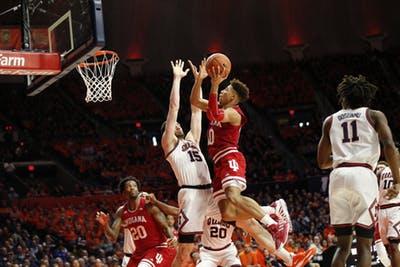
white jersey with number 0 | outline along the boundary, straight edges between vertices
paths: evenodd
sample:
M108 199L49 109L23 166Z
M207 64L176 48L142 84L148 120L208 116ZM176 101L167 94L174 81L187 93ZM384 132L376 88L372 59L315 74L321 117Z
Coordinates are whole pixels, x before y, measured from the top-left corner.
M207 163L199 147L194 143L188 140L178 139L176 146L166 157L166 159L170 164L174 172L178 182L179 186L188 185L199 185L210 184L211 180Z
M378 135L374 128L373 122L368 115L368 108L363 107L356 109L343 109L337 112L332 115L332 122L329 136L331 141L333 158L333 168L337 167L340 163L356 163L369 164L374 170L380 157L380 147Z

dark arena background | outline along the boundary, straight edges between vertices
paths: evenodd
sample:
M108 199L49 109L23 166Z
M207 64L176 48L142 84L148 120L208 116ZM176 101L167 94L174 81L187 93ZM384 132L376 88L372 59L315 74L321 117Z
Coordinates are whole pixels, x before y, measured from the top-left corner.
M241 131L240 149L246 157L248 186L244 193L264 206L279 198L286 199L293 224L293 231L286 246L289 251L298 252L315 245L320 252L307 267L329 266L336 243L336 237L329 220L328 189L329 171L321 171L316 164L316 151L324 118L339 108L335 88L346 74L356 75L361 74L380 88L372 108L382 110L387 116L395 141L399 141L400 119L399 97L400 91L400 1L358 0L353 1L267 0L242 1L234 0L202 1L165 0L98 1L84 0L37 0L21 1L1 0L0 7L0 69L5 51L48 53L52 49L61 55L61 73L53 79L39 75L0 75L0 266L119 266L123 255L123 233L115 243L108 242L94 217L99 210L112 214L123 201L117 187L121 178L132 174L141 180L143 191L155 193L158 199L176 206L178 184L160 146L160 127L167 115L172 78L170 61L176 59L191 60L198 66L201 59L217 51L226 54L233 64L229 78L239 78L250 87L250 100L241 106L250 120ZM85 103L86 85L74 67L92 52L100 49L115 51L119 56L112 84L112 100L98 103ZM185 131L189 129L190 111L189 97L194 76L190 73L182 80L179 119ZM239 231L233 237L239 251L246 242L251 242L254 251L263 251ZM261 266L284 266L280 260L266 253ZM203 116L202 150L206 151L206 116ZM373 247L373 266L381 266L375 251ZM346 266L355 266L355 249ZM209 82L208 78L204 92L208 94ZM94 9L93 3L101 5ZM186 266L195 266L193 261Z

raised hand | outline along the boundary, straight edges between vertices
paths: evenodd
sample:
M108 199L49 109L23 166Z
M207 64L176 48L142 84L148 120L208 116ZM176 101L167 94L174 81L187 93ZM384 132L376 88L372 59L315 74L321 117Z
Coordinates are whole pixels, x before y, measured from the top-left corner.
M212 69L211 76L211 83L217 85L218 85L227 78L225 77L222 76L224 69L221 69L218 65L216 69L213 65Z
M180 59L173 61L170 62L173 70L174 77L178 78L182 78L186 76L189 70L188 68L185 70L183 70L184 65L184 61L183 61Z
M188 61L192 71L193 75L196 80L199 78L201 79L205 79L206 78L208 74L207 74L205 66L206 66L206 60L204 57L199 66L199 70L189 59Z
M138 197L145 198L146 202L146 204L151 203L151 204L155 204L156 200L156 198L154 194L152 193L142 192L138 195L140 196Z

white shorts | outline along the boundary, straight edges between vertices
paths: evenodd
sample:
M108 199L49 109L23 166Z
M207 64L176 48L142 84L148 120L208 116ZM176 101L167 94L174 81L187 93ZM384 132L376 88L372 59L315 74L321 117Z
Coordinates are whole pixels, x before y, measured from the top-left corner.
M234 244L232 242L229 246L221 250L214 251L203 248L204 247L200 248L200 259L201 261L195 266L200 267L218 267L216 266L228 267L236 265L241 266L241 262L239 258L237 256L238 253L236 248Z
M378 218L379 220L379 231L383 244L388 244L388 240L399 240L400 238L400 206L395 206L389 208L381 209L379 210L379 214Z
M330 218L333 226L337 226L355 225L369 229L375 225L376 219L376 211L378 195L378 188L377 179L373 171L364 167L340 167L333 170L330 175L329 192Z
M126 256L125 254L122 260L121 267L126 267L130 259L130 257Z
M203 231L203 223L206 214L207 208L212 197L212 189L197 189L181 188L178 194L179 215L178 222L178 230L180 234L201 234Z

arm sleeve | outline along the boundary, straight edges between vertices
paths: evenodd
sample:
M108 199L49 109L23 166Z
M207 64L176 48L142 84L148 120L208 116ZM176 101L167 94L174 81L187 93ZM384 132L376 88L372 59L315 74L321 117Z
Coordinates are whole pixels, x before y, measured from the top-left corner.
M218 107L217 98L217 94L213 93L212 92L209 96L208 105L208 109L207 116L210 120L211 115L216 121L222 121L224 117L224 110L219 108Z

